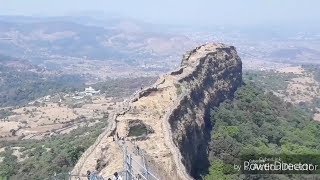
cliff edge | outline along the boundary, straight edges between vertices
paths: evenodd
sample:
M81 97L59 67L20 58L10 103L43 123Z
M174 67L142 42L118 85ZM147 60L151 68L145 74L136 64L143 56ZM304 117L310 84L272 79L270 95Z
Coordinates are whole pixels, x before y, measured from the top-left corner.
M206 167L210 131L212 126L209 119L209 112L212 107L217 106L227 98L231 98L236 90L242 84L242 63L234 47L221 44L217 44L212 43L198 47L184 55L180 68L162 77L152 86L142 90L133 95L132 98L124 102L122 107L117 110L112 117L105 132L100 136L93 146L88 149L82 156L72 172L74 174L85 174L87 170L92 170L96 169L105 177L124 170L124 158L122 148L118 141L114 140L116 133L120 137L124 137L125 141L139 147L145 154L147 158L147 162L158 179L192 179L197 176L202 169Z

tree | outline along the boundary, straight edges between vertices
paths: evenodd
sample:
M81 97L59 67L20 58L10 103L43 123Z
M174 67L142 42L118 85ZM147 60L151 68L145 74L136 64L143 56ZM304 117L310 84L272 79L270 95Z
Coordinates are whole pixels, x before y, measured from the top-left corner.
M230 175L231 167L242 155L246 154L253 155L261 153L269 154L292 153L304 155L307 154L320 154L320 124L312 120L312 115L307 111L298 106L296 107L292 104L287 103L272 93L266 93L262 90L251 83L249 83L240 88L235 94L235 98L231 101L222 103L219 107L212 110L211 117L212 124L214 125L210 144L209 158L211 162L210 173L206 175L206 179L235 179L235 177ZM280 179L279 175L269 176L261 176L253 177L253 178L274 179ZM246 176L239 179L249 179L252 177ZM289 178L282 175L281 178Z
M13 153L12 150L8 150L8 148L4 153L3 157L4 157L2 162L0 164L0 176L6 177L10 177L16 174L18 167L17 161L17 157L11 154Z

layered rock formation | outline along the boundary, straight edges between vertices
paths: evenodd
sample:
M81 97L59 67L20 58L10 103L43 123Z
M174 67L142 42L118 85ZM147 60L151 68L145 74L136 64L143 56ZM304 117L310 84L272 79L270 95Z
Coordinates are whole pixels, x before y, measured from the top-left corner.
M160 179L191 179L197 175L204 164L207 160L207 149L210 136L210 131L212 126L209 119L209 108L216 106L226 99L232 97L237 88L242 84L242 63L234 47L221 44L206 44L195 49L185 55L181 63L181 68L162 77L151 87L145 89L137 93L120 108L118 113L113 116L105 133L99 137L98 141L83 155L73 171L74 174L83 174L88 170L93 169L103 161L103 166L99 165L99 169L103 175L109 175L123 170L123 156L121 148L113 138L114 133L118 133L120 137L125 137L126 141L133 142L141 148L146 154L155 174Z

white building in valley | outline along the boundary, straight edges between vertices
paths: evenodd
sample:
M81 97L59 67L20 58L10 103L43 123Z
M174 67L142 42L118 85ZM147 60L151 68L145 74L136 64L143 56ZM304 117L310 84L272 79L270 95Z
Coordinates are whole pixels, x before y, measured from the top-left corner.
M85 95L90 96L97 94L101 93L100 92L100 90L96 91L95 89L90 86L91 87L85 88L84 94L85 92Z

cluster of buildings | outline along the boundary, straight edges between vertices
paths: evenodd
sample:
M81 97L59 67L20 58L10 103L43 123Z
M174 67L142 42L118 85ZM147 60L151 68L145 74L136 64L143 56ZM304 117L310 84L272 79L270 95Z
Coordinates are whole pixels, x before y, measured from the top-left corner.
M85 88L85 89L84 91L75 93L75 96L72 98L77 99L81 99L85 97L86 96L91 96L96 95L100 93L100 90L96 90L90 86L91 87Z

